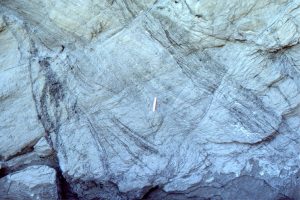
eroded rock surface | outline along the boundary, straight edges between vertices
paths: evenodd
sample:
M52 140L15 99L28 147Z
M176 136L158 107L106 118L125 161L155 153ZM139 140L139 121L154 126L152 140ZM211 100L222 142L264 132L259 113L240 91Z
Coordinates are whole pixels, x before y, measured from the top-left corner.
M233 0L214 1L208 0L180 0L134 1L111 0L103 1L45 1L33 0L28 2L12 0L2 0L0 24L0 128L0 149L2 176L6 177L28 166L39 164L48 165L56 169L61 183L57 185L61 194L56 198L102 199L300 199L300 182L299 178L300 150L300 53L299 48L300 0L253 0L249 1ZM156 110L152 110L154 97L158 99Z
M42 166L34 165L36 166L31 166L6 176L0 179L0 199L19 199L21 200L26 199L47 199L52 200L58 199L58 191L56 178L56 174L55 170L46 166Z

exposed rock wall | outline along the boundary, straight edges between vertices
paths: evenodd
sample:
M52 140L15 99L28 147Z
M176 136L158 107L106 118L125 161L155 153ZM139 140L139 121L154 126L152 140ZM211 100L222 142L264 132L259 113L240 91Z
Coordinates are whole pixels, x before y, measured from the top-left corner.
M209 0L108 0L104 1L86 0L79 1L61 0L0 0L0 157L1 161L0 198L25 199L242 199L300 199L300 47L300 1L296 0L225 0L221 1ZM156 110L152 110L153 100L156 96L157 100Z

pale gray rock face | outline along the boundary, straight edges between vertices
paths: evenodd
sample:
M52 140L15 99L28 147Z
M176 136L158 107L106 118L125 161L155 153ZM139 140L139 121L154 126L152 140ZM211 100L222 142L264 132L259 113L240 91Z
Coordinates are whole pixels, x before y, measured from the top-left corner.
M0 148L2 176L8 177L28 166L42 164L56 168L60 195L56 198L95 199L273 199L300 199L300 145L300 29L300 0L252 0L248 1L234 0L214 1L208 0L104 1L34 0L30 1L2 0L1 4L0 37L0 122ZM156 97L158 103L153 111L153 102ZM21 189L12 191L20 195Z
M19 199L21 200L26 199L58 199L56 176L55 170L46 166L42 166L35 165L37 166L31 166L6 176L0 179L0 199Z
M0 148L0 157L5 159L17 153L22 149L29 145L33 144L36 140L44 134L43 126L38 121L36 113L35 103L32 99L32 91L31 87L30 74L28 70L29 58L29 40L21 26L18 22L13 22L14 18L10 23L8 18L2 15L1 17L0 48L1 55L0 60L0 96L0 114L0 141L1 139Z

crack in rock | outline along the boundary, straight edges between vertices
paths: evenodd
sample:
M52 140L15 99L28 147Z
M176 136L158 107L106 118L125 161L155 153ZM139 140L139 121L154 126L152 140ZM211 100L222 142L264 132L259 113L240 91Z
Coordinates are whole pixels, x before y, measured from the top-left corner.
M135 0L77 1L32 0L27 2L15 0L1 0L0 8L0 199L127 199L235 199L248 200L299 199L300 183L299 179L300 151L300 53L299 37L300 7L298 0L251 0L247 1L233 0L214 1L208 0L159 0L139 1ZM156 104L153 112L153 98Z

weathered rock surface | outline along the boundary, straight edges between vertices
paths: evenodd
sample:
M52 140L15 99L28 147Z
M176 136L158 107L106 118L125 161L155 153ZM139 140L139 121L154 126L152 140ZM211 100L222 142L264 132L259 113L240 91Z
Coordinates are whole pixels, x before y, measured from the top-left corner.
M61 194L52 198L61 198L100 199L300 199L300 145L300 29L300 0L252 0L248 1L234 0L213 1L209 0L165 0L133 1L111 0L102 1L38 0L25 1L1 0L0 11L0 151L3 181L25 167L40 164L48 165L55 168L61 183L57 185ZM23 188L11 190L10 196L23 194ZM152 110L152 103L157 96L157 110ZM37 179L32 174L32 183Z
M31 166L19 171L6 176L0 179L0 199L19 199L21 200L26 199L58 199L57 187L56 174L55 170L46 166L39 166Z

